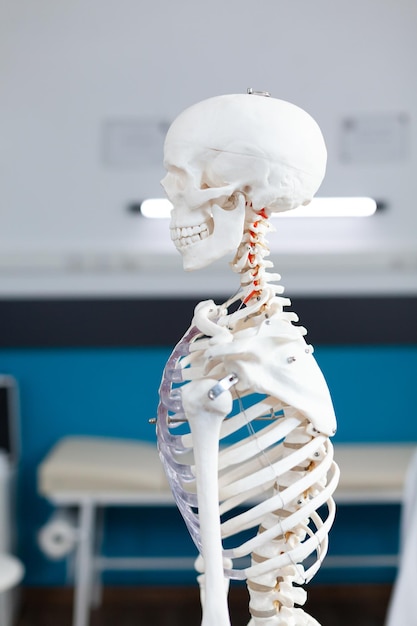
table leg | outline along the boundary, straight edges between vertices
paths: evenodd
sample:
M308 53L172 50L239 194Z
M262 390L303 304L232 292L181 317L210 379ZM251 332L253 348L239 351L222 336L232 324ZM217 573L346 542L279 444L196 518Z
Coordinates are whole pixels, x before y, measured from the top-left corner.
M95 510L94 503L90 500L85 500L80 504L79 513L79 539L77 550L75 568L75 595L74 604L73 626L88 626L91 602L92 584L94 564L93 554L94 540L94 518Z

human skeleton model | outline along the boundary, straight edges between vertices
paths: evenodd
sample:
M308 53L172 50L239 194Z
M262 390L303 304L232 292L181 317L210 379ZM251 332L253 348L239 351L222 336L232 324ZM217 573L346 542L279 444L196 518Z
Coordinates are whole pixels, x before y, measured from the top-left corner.
M166 365L161 385L157 424L158 447L174 496L200 554L196 562L203 610L202 626L230 626L227 598L229 579L246 580L250 598L250 626L318 626L318 622L301 609L307 595L300 585L310 580L319 568L327 550L328 533L334 518L335 508L332 496L339 477L329 437L335 433L336 421L327 386L309 345L304 341L305 329L292 323L299 320L294 313L283 311L290 303L277 283L281 276L267 271L272 265L265 236L270 228L270 213L292 209L311 200L325 175L326 151L321 132L312 118L299 108L267 94L251 93L210 98L185 110L171 125L165 141L164 164L168 172L162 183L173 205L171 233L186 270L198 269L231 252L235 252L232 268L240 277L240 292L220 306L211 300L198 303L190 328L175 348Z

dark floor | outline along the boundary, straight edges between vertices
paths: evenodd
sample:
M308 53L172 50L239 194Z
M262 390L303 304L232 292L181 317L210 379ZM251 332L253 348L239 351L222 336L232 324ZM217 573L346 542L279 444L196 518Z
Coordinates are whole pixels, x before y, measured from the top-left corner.
M195 587L179 588L110 588L105 590L102 606L92 611L90 626L199 626L201 617L198 591ZM322 626L383 626L391 589L389 585L320 586L309 587L309 599L305 609L318 620ZM21 615L17 626L71 626L72 610L72 594L70 589L32 589L23 590ZM232 626L246 626L249 620L247 605L247 591L243 588L232 588L229 597Z

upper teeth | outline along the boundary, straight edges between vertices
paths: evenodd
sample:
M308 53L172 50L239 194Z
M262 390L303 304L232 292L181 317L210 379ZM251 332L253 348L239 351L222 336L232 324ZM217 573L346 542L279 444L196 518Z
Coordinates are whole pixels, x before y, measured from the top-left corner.
M183 247L199 241L208 237L209 233L207 224L203 223L204 224L189 227L175 228L171 228L171 238L174 242L177 247Z

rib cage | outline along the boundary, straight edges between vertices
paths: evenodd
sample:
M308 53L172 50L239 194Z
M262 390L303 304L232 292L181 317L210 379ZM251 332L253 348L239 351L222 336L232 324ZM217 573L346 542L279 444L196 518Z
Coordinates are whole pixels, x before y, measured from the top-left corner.
M338 482L338 469L333 460L333 447L328 437L320 434L296 411L270 396L260 398L248 390L247 394L235 395L235 410L222 424L219 458L219 503L224 557L232 560L233 565L224 572L226 577L239 580L249 579L249 590L257 585L265 586L265 582L272 588L278 572L283 572L297 584L310 580L318 570L327 551L327 537L335 515L335 506L331 496ZM201 364L204 360L204 337L196 327L191 327L174 349L166 365L161 385L157 424L158 449L177 504L197 549L201 552L197 496L195 485L192 437L182 409L180 388L190 380L202 375ZM278 601L283 604L294 601L294 588L286 596L282 585ZM309 559L306 571L301 563Z

